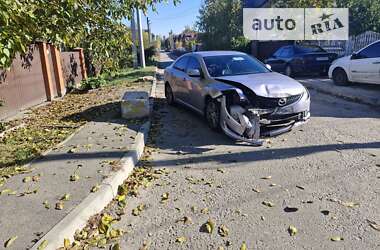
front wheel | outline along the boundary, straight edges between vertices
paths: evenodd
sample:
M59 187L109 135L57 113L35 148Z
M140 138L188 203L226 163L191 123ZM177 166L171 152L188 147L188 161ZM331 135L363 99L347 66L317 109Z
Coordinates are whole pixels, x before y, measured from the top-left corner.
M219 130L220 126L220 103L215 100L209 100L207 103L205 112L205 116L209 127L214 130Z
M338 69L340 68L333 70L333 80L336 85L343 86L348 84L348 78L346 72L342 69Z

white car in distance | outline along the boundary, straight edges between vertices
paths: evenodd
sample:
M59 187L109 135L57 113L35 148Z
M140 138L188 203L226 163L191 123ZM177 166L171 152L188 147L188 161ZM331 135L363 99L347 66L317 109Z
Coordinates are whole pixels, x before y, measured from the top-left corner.
M338 59L333 62L329 69L329 78L333 80L336 85L346 85L351 82L365 83L374 84L380 84L380 40L379 40L358 51L354 53L350 56L343 57Z

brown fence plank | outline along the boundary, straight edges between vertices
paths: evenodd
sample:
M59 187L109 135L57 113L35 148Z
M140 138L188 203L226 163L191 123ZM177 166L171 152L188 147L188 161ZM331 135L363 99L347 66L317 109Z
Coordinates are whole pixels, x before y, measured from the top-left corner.
M14 115L21 110L41 103L46 101L46 96L43 76L41 64L39 47L36 45L31 45L27 53L23 56L17 55L12 64L9 70L0 70L0 99L4 101L4 106L0 106L0 119L13 115Z

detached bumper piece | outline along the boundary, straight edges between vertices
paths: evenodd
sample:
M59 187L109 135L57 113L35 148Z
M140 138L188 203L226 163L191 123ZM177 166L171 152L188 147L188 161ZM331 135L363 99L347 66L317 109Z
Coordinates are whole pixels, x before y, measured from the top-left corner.
M232 105L228 108L227 107L226 96L222 96L218 99L221 103L220 117L221 115L220 124L221 128L227 136L233 139L240 141L246 142L253 145L258 146L262 146L264 141L260 139L260 117L258 113L251 112L247 113L247 110L242 107L238 105Z

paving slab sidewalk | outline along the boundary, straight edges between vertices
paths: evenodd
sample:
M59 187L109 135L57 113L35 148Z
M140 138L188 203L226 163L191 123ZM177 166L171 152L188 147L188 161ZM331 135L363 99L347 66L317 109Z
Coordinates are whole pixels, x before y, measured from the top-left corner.
M14 193L10 195L3 193L0 197L0 250L9 238L16 236L18 237L8 249L29 249L44 235L67 215L89 195L93 187L100 183L119 168L118 162L133 146L134 140L140 128L144 122L128 121L113 117L105 117L98 120L89 122L72 137L60 146L56 148L42 158L34 162L30 167L34 170L30 173L16 176L4 186L0 190L9 189ZM63 201L63 207L60 211L56 209L56 205L65 194L70 194L69 201Z
M333 83L331 79L297 79L308 88L316 90L323 93L346 99L347 100L369 105L377 107L380 107L380 86L378 85L359 84L353 83L348 86L338 86Z

